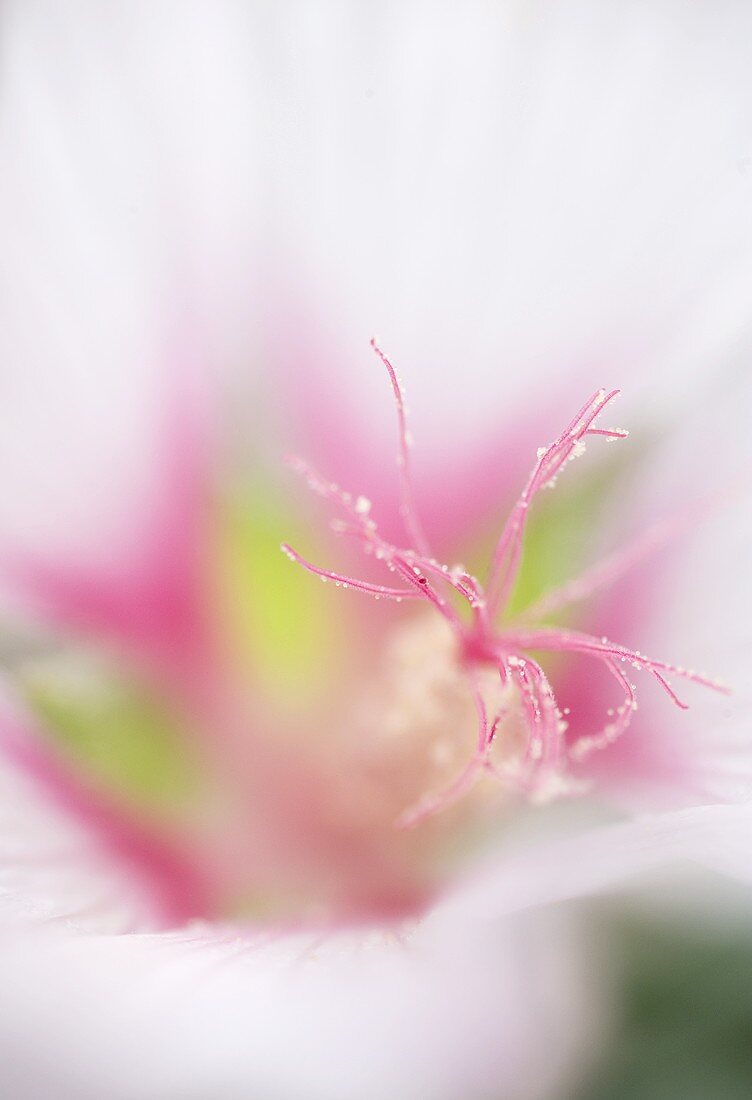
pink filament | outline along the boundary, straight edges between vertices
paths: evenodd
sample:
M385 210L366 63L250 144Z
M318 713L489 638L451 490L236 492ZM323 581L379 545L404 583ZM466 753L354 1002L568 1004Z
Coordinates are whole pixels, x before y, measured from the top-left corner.
M524 760L526 767L534 770L536 759L540 760L542 765L556 766L561 756L562 740L559 724L561 718L552 689L542 669L531 657L511 658L505 661L509 677L519 685L523 708L530 734Z
M405 524L406 531L413 545L422 555L430 557L428 542L417 514L414 499L410 455L410 438L407 426L403 392L395 371L390 361L377 344L373 337L370 342L373 349L386 369L393 389L398 420L399 436L398 471L401 500L400 510Z
M400 816L396 824L401 828L413 827L461 799L485 772L534 794L553 776L560 776L566 762L563 736L566 725L550 684L541 666L527 654L530 649L578 653L599 660L623 690L623 701L600 731L577 739L567 754L576 761L612 743L626 731L637 705L636 690L620 666L626 663L651 673L675 705L686 710L663 674L671 673L712 690L728 692L720 683L678 666L648 658L638 652L587 634L549 627L495 629L492 622L508 601L518 574L528 509L540 489L554 480L565 464L580 452L578 446L589 434L614 440L626 438L624 430L594 428L595 419L620 392L599 390L591 396L554 442L542 451L525 487L504 526L493 556L486 593L478 580L460 568L451 570L431 557L415 509L409 463L409 447L402 391L391 363L373 340L372 345L387 370L395 398L400 436L399 468L403 519L413 546L403 550L382 539L366 508L358 507L351 494L322 478L300 458L291 461L314 491L338 504L350 520L335 527L338 533L353 535L409 587L399 589L372 584L313 566L285 543L283 551L309 571L338 584L388 598L424 598L447 620L456 636L464 670L477 714L477 747L469 762L443 791L427 796ZM489 665L497 669L503 684L515 684L527 733L526 747L519 765L501 767L489 756L506 707L490 722L476 668ZM606 583L662 540L652 536L541 600L536 609L546 611ZM460 595L472 612L470 623L465 622L441 593L440 584Z
M592 396L553 444L542 452L526 486L509 516L500 536L493 558L487 586L489 594L489 612L492 618L507 602L518 576L524 534L529 506L537 493L547 484L551 484L565 463L576 454L576 447L587 434L601 434L613 438L624 438L626 434L620 430L600 430L592 428L592 424L608 403L618 395L619 391L615 389L607 394L600 389Z
M327 580L333 580L338 586L349 587L368 593L378 598L384 597L399 600L406 598L418 598L421 593L407 589L400 589L387 587L348 577L329 570L322 569L309 562L286 543L282 543L281 548L288 557L295 562L302 565L306 570Z
M543 649L578 652L595 656L606 655L624 662L628 662L639 671L643 667L656 674L656 670L675 674L685 679L724 694L730 694L730 689L719 682L678 666L646 657L637 651L582 632L548 627L541 627L536 629L511 631L504 634L504 643L511 642L524 649ZM666 681L660 676L661 685L668 689Z

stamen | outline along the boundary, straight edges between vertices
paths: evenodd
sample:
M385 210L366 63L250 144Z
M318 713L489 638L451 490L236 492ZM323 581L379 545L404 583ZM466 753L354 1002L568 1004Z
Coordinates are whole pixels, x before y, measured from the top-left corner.
M617 721L607 724L600 733L579 739L572 747L571 754L574 759L581 760L593 750L603 748L612 743L626 730L637 707L636 690L615 662L629 663L638 671L645 669L653 675L677 707L684 710L689 709L679 699L661 672L671 672L685 679L724 694L730 694L730 689L720 683L685 669L646 657L638 652L583 633L548 628L521 632L517 631L511 636L505 636L505 643L512 641L523 649L527 648L577 652L594 657L603 663L624 689L625 701L617 711Z
M412 438L407 426L403 391L393 366L377 343L375 337L369 342L386 369L393 389L397 413L399 432L398 478L400 487L401 503L400 509L408 536L418 552L427 557L431 557L429 546L415 507L412 479L410 451Z
M560 727L560 716L553 691L541 667L531 658L527 656L523 659L511 656L502 662L507 666L509 679L516 680L520 688L524 714L526 718L529 732L528 743L523 763L534 770L538 767L557 768L561 755L563 731Z
M399 601L405 598L417 598L420 594L409 589L400 589L387 587L367 582L317 567L304 558L287 543L281 543L281 550L294 562L301 565L308 571L345 588L351 588L371 594L377 598L391 598Z
M505 632L504 639L507 645L510 641L524 649L541 649L579 652L598 657L604 654L615 658L623 662L630 662L638 671L643 667L654 673L657 670L672 673L692 682L726 695L731 693L730 688L720 682L675 665L646 657L640 653L588 634L569 630L546 627L536 629ZM661 676L662 685L670 691L667 684Z
M591 428L584 434L604 436L608 440L626 439L630 433L622 429L609 429Z
M626 730L631 722L632 716L637 707L636 690L614 661L606 658L603 663L624 690L625 700L613 713L616 719L609 722L597 733L580 737L574 743L570 749L569 755L574 761L581 762L594 751L603 749L614 743Z
M654 668L650 670L661 685L678 708L684 710L688 710L689 709L688 705L682 702L677 696L665 678Z
M410 829L464 797L484 772L536 799L579 793L583 786L565 775L566 756L579 762L593 751L607 747L625 732L637 707L636 689L620 666L625 663L651 674L678 708L687 709L665 677L668 673L719 692L728 693L726 686L693 672L585 633L549 627L493 629L493 619L509 598L518 574L529 506L539 491L552 483L565 464L583 452L585 437L592 434L611 440L626 438L625 430L594 428L595 419L620 392L600 390L593 394L550 447L540 449L536 464L500 535L491 563L488 597L481 583L461 567L450 568L431 557L414 505L408 453L409 445L402 390L391 364L374 341L370 342L387 369L395 396L400 434L400 483L403 519L413 546L400 549L382 538L370 514L370 502L324 479L301 459L290 459L292 467L305 477L312 490L342 507L350 522L335 521L337 533L355 536L364 548L405 581L406 588L383 587L314 566L285 543L282 551L309 571L344 587L352 587L378 598L424 598L447 620L456 638L464 672L477 714L477 747L468 763L442 792L428 796L399 816L397 827ZM542 667L526 653L530 650L573 652L599 660L623 690L623 702L609 714L610 720L595 734L578 737L565 755L564 736L568 724ZM488 666L497 668L502 686L516 688L527 735L523 755L515 765L500 766L489 753L509 706L500 707L491 723L476 670ZM539 614L586 595L615 578L665 540L665 534L660 527L624 551L542 598L533 609ZM442 583L460 595L473 613L467 624L440 593Z
M510 597L519 572L524 534L530 504L542 487L553 484L557 475L565 463L580 453L585 435L596 432L592 425L608 403L621 392L615 389L607 394L600 389L586 403L560 436L547 448L538 450L538 459L526 486L511 513L501 533L493 558L487 586L489 595L488 606L491 619L504 607ZM620 430L609 430L606 434L615 438L622 438Z
M482 773L484 762L482 758L473 757L468 764L448 787L437 795L426 797L417 805L403 812L398 818L395 824L396 828L402 830L415 828L429 818L443 811L461 799L474 785Z

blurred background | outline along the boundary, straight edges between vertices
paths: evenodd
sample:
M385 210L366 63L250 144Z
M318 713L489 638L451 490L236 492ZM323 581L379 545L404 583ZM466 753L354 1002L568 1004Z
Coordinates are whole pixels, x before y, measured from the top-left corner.
M301 450L393 515L394 414L367 341L376 334L398 364L409 397L418 496L432 500L432 531L449 552L474 554L513 495L536 450L594 384L624 388L618 416L662 466L637 455L645 513L733 484L750 466L752 315L752 8L743 0L417 2L370 2L54 3L6 0L0 9L0 529L2 554L99 566L124 547L143 548L145 515L159 511L165 410L186 387L216 465L244 534L225 561L263 697L298 714L318 705L331 672L318 650L345 644L319 631L329 612L274 554L288 529L305 546L322 547L319 519L282 467L284 452ZM752 908L724 895L723 903L679 916L680 904L605 903L592 911L592 967L608 977L611 1012L607 1038L569 1100L733 1100L752 1095ZM726 511L654 594L664 612L637 641L722 673L740 688L736 734L748 735L749 500ZM107 777L160 772L151 741L139 752L97 748L81 712L60 711L60 696L34 696L38 707ZM587 560L638 511L630 473L604 527L577 541L573 497L554 518L577 560ZM2 634L3 658L12 668L27 651L26 610L10 584ZM531 599L554 580L541 550L525 583ZM604 496L591 484L579 506L605 512ZM239 554L251 555L252 580L233 574ZM272 598L260 611L259 586Z

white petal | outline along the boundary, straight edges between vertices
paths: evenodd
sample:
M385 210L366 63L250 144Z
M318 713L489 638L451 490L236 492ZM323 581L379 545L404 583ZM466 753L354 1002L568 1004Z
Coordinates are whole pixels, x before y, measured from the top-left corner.
M0 925L22 926L32 923L62 922L76 928L122 931L146 925L149 909L145 894L140 895L131 875L105 854L95 835L70 814L55 806L49 796L17 768L3 760L0 764Z
M512 923L464 940L451 935L400 942L393 937L342 934L320 943L308 937L283 937L275 942L203 934L154 937L88 937L0 941L4 980L0 989L2 1081L13 1094L81 1100L106 1095L114 1099L164 1096L228 1098L266 1096L281 1100L369 1100L391 1095L407 1100L458 1100L463 1096L541 1098L560 1087L585 1036L592 982L578 966L580 947L566 922L549 919Z
M204 334L219 369L233 359L245 377L260 365L273 372L284 333L268 321L281 307L289 331L312 315L335 340L345 370L335 378L342 399L363 404L386 443L393 424L365 343L374 328L412 379L417 439L440 446L495 427L516 399L538 392L541 381L597 372L602 381L629 381L635 393L666 399L679 375L686 385L725 358L732 361L749 330L752 254L748 121L752 90L745 46L752 28L750 11L736 2L690 9L671 0L636 6L602 2L430 5L416 1L381 5L376 13L333 1L304 16L296 3L278 3L272 19L264 5L160 6L152 12L123 5L103 13L95 4L62 14L57 5L18 3L4 6L8 90L2 107L8 159L0 201L6 273L18 333L4 328L11 361L26 370L29 360L101 379L115 359L136 362L176 310Z
M667 877L694 867L698 875L708 871L741 884L746 891L752 888L752 861L749 854L752 841L752 802L735 805L707 805L639 817L627 822L586 829L576 829L552 841L550 830L537 838L521 836L497 848L482 870L478 870L435 910L430 920L440 923L483 920L568 900L615 892L651 883L668 881Z

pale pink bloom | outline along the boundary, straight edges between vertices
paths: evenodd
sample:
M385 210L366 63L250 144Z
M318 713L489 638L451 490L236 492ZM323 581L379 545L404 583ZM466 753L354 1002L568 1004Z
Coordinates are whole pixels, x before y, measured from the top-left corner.
M563 903L690 861L747 882L751 812L744 710L749 590L729 549L742 530L737 507L705 520L711 569L698 548L688 577L679 578L684 544L662 544L663 526L736 480L748 431L712 419L746 415L748 390L733 376L750 321L749 187L743 171L748 17L736 6L681 14L668 2L634 14L611 5L388 6L371 22L351 5L322 5L319 18L292 5L155 6L149 12L94 5L72 14L26 2L5 8L10 66L2 135L11 163L0 182L4 241L3 349L12 373L5 396L2 584L15 615L9 656L62 654L90 646L108 678L116 663L177 701L211 792L194 817L158 820L55 754L10 682L2 695L2 1070L6 1091L18 1096L436 1097L555 1096L595 1050L605 1014L585 925ZM495 652L519 700L517 754L495 761L504 727L479 691L476 710L449 634L403 607L322 586L328 623L342 623L341 666L301 719L254 662L231 667L207 591L204 546L219 477L249 454L268 477L288 443L350 489L356 545L373 514L398 577L366 573L364 583L441 591L403 485L411 533L404 557L384 383L362 346L375 322L404 365L417 435L414 504L439 562L512 513L538 447L557 439L595 384L620 382L628 396L619 412L645 465L610 517L589 513L587 563L664 548L579 610L579 626L630 648L506 623L509 651ZM636 648L728 677L737 692L731 702L689 685L690 714L676 713L659 679L676 674L655 660L634 676L655 677L655 704L615 716L617 742L583 762L561 762L576 740L602 729L605 709L633 696L619 669ZM298 503L305 530L281 534L318 567L359 578L360 550L326 538L324 516ZM560 731L543 665L511 663L543 643L588 653L565 667L570 730ZM459 737L425 769L427 671ZM500 547L499 585L506 597L520 541L508 526ZM535 804L562 772L594 791ZM639 437L646 423L678 450L674 466ZM531 498L571 445L561 440L528 485ZM471 575L459 569L450 578L467 603L481 603ZM390 722L408 732L402 756L378 740ZM244 912L250 885L268 912ZM293 485L279 476L275 496L296 501ZM595 452L562 475L574 481Z
M464 830L463 801L488 824L510 810L488 793L499 785L516 802L582 795L586 787L571 782L563 758L580 756L577 738L567 746L544 671L522 654L528 646L576 649L604 661L632 704L633 688L620 666L638 661L676 701L663 675L681 671L588 635L510 625L492 634L490 604L470 573L448 570L417 551L400 551L377 535L368 501L340 490L296 462L315 488L342 504L348 519L337 534L353 534L392 570L402 586L357 581L326 569L327 578L356 591L329 596L363 600L426 600L451 623L465 652L468 696L477 707L476 750L449 788L412 807L402 805L404 783L385 793L391 834L368 804L370 785L360 787L359 754L343 752L346 742L322 742L320 753L339 751L335 772L308 770L301 786L284 742L275 749L263 730L244 731L249 756L237 755L232 709L216 711L212 649L191 569L195 492L176 493L168 471L180 468L179 487L204 481L190 476L198 450L183 430L170 436L183 462L164 466L165 502L184 506L156 513L158 538L141 538L125 573L73 572L48 560L12 570L15 583L51 621L96 634L196 708L207 706L204 734L253 792L250 817L229 818L229 835L210 827L208 849L199 830L166 847L152 823L97 795L48 757L16 704L6 700L4 738L9 761L5 806L15 817L3 878L7 996L12 999L14 1024L6 1033L11 1066L7 1080L16 1090L65 1089L72 1095L192 1094L238 1095L246 1087L282 1096L375 1096L390 1088L407 1096L491 1095L502 1078L509 1096L543 1096L574 1071L571 1058L590 1021L587 1005L600 991L577 968L584 946L562 915L513 915L616 885L685 857L744 880L748 874L745 855L752 820L748 806L702 806L584 832L540 809L541 836L499 838L491 860L427 911L421 847L407 849L412 883L400 872L402 838L420 837L430 817L445 824L438 842ZM554 443L541 451L526 489L503 530L495 563L523 532L522 509L592 432L621 438L623 431L597 427L607 395L601 392L584 404ZM264 893L291 885L305 897L299 915L287 906L275 919L228 921L220 900L229 883L247 877ZM81 965L94 967L82 1007L56 1031L51 1079L42 1076L23 1046L32 1018L51 1028L59 1004L78 998ZM400 410L403 517L415 541L424 542L412 494L399 386L391 370ZM313 795L318 782L336 808L340 796L339 769L359 801L334 822ZM489 664L502 672L506 713L490 714L485 673ZM121 1033L134 1042L133 1010L138 1010L139 1068L124 1070ZM27 990L51 971L57 1001L47 1010ZM475 627L465 628L443 592L448 585L468 601ZM56 1044L86 1061L85 1080L66 1076ZM421 661L430 665L445 644L429 630L421 645ZM154 936L138 929L182 924L193 915L217 920ZM604 742L627 733L631 709L619 712ZM270 830L272 865L257 848L258 825ZM119 990L111 1012L89 1012L109 988ZM441 691L453 685L452 664L461 679L463 651L457 651ZM474 785L487 771L494 782L479 803ZM531 1063L531 1049L544 1042L548 1057ZM493 751L507 742L514 750L495 761ZM244 767L261 768L265 791ZM414 769L409 743L398 758ZM448 1042L446 1056L437 1060L435 1042ZM158 1021L171 1021L167 1047ZM503 593L501 569L489 587ZM296 747L308 765L316 761L302 745ZM419 926L393 917L422 916ZM417 768L418 795L427 770ZM256 829L249 847L241 830ZM355 847L339 847L350 831ZM361 829L375 829L364 847ZM309 908L318 891L322 909Z

